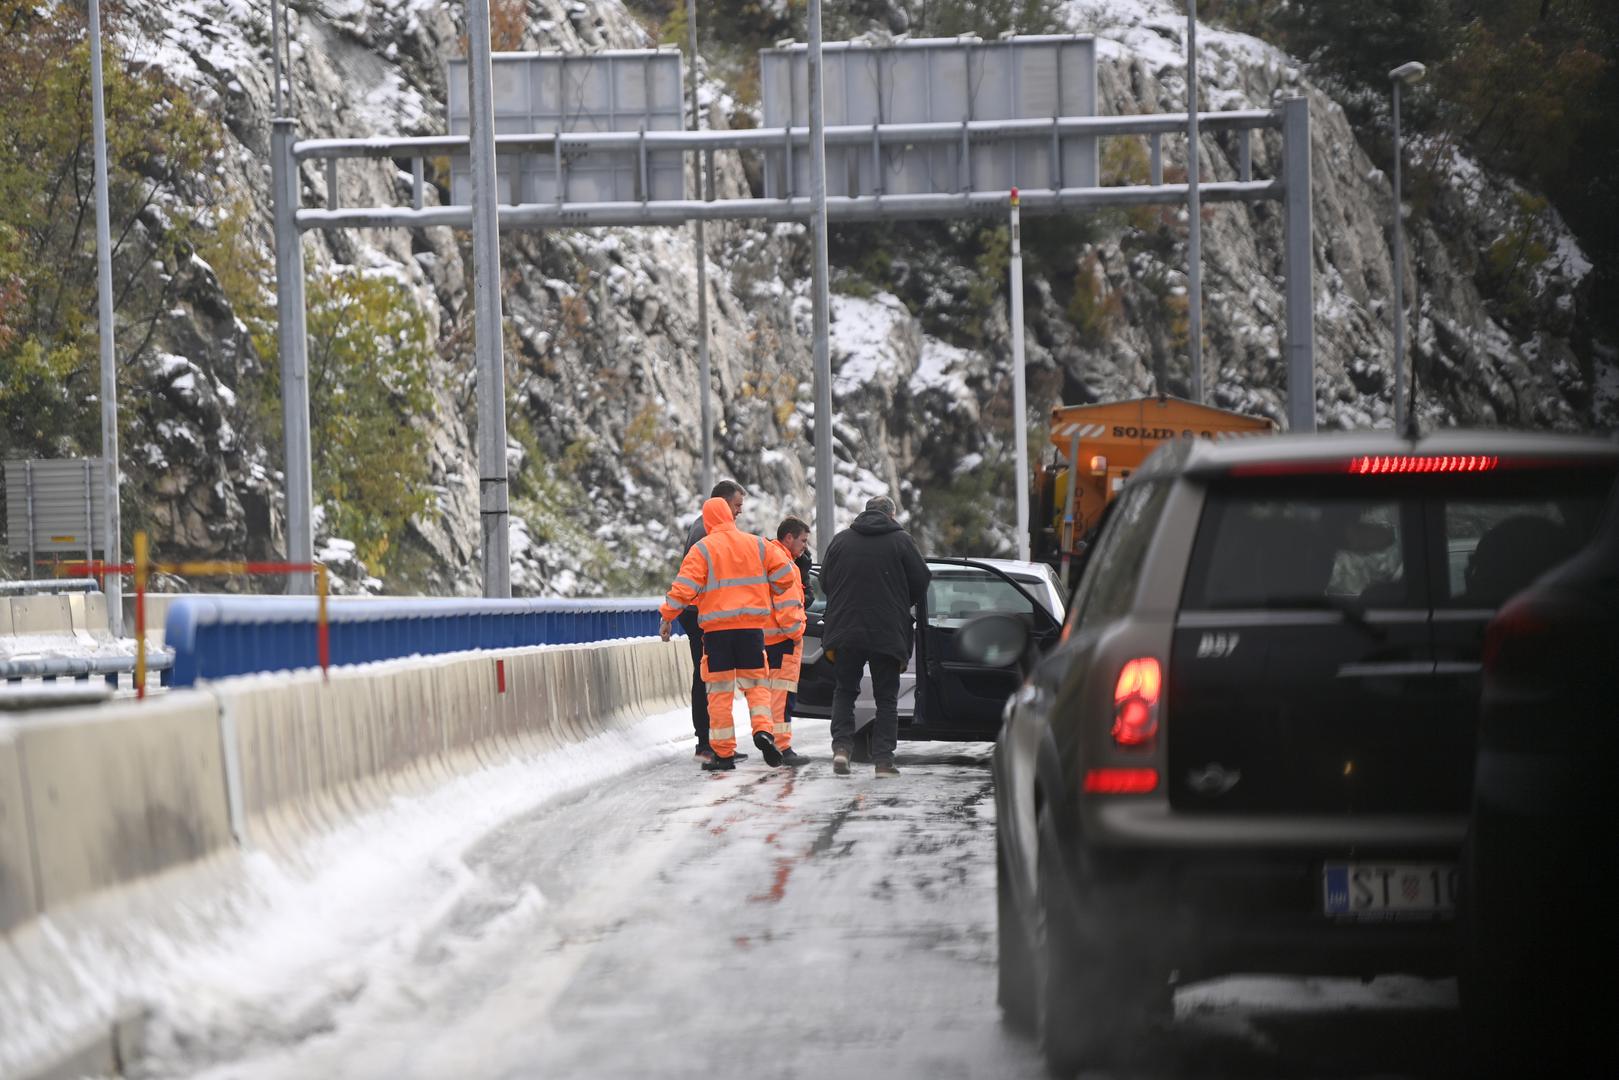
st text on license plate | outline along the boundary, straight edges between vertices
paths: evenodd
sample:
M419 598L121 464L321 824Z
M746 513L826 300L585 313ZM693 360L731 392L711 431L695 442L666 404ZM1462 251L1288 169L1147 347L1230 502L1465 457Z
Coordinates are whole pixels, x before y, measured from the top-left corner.
M1323 866L1323 893L1324 911L1327 915L1350 919L1378 920L1417 917L1449 916L1454 913L1459 874L1454 863L1328 863Z

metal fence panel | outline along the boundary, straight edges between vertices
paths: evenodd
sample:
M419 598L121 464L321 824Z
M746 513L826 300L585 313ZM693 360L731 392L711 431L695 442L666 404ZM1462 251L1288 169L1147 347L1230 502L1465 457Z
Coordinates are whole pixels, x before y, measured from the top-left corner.
M330 660L334 666L421 655L523 646L569 644L656 635L661 624L660 597L635 598L487 600L435 598L332 599L329 606ZM173 685L190 687L199 679L317 667L316 604L313 598L186 596L172 601L165 622L165 643L173 652Z
M824 107L827 126L1096 116L1095 41L1086 35L1014 37L989 43L972 39L925 39L878 46L862 42L833 43L824 49ZM1047 190L1098 185L1097 142L1095 136L1022 136L1001 140L991 146L975 145L964 168L961 145L879 143L875 132L872 147L830 146L827 150L827 192L832 197L895 194L948 194L1009 189ZM760 52L763 127L807 127L807 47L797 45ZM782 149L766 152L766 197L781 198L809 192L809 154Z
M106 551L103 532L105 492L104 467L100 459L48 459L5 462L8 548L12 553L45 552L86 552L93 541L96 550Z
M585 55L522 53L495 54L493 60L496 134L542 134L580 132L680 131L685 127L682 56L677 50L617 50ZM648 151L644 156L636 151L569 151L565 154L501 151L497 154L501 198L508 203L589 202L629 202L685 199L686 171L679 151ZM450 134L469 133L466 60L452 58L448 70ZM451 159L451 202L464 206L471 200L470 158L459 154Z

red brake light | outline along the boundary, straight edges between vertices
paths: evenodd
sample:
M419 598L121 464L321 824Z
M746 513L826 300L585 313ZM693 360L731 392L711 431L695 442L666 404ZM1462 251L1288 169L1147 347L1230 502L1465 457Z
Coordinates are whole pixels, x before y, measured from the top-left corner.
M1494 470L1499 464L1499 457L1491 455L1379 455L1357 457L1350 460L1347 470L1350 474L1367 475L1421 474L1442 473L1483 472Z
M1122 746L1140 746L1154 737L1158 724L1158 709L1162 687L1162 674L1159 662L1153 656L1129 660L1122 668L1115 687L1115 716L1111 733L1115 742Z
M1086 770L1083 787L1084 793L1097 794L1146 794L1156 790L1158 783L1158 771L1152 768L1098 768Z

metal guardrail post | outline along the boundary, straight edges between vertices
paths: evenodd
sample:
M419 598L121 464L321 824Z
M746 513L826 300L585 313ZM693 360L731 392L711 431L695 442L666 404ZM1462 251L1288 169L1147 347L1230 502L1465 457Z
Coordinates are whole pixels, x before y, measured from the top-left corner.
M1312 178L1308 98L1296 97L1282 103L1283 124L1285 248L1284 263L1286 299L1287 410L1290 430L1297 432L1316 431L1315 373L1313 319Z

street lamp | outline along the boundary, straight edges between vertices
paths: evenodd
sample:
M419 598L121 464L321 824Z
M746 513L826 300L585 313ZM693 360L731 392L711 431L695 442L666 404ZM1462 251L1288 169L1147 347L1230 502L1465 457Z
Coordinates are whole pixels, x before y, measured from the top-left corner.
M1394 265L1394 418L1396 431L1404 431L1408 406L1406 399L1404 343L1405 319L1403 304L1403 286L1404 260L1401 169L1402 149L1400 114L1402 85L1420 82L1426 75L1426 66L1413 60L1391 70L1394 155L1393 175L1394 221L1393 257Z

